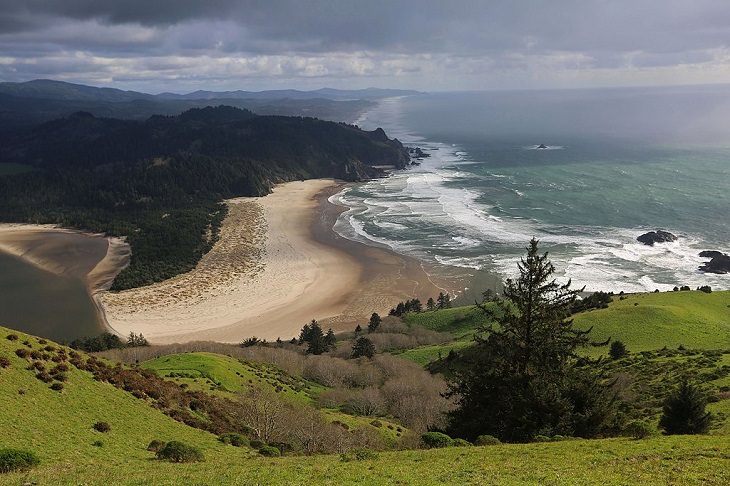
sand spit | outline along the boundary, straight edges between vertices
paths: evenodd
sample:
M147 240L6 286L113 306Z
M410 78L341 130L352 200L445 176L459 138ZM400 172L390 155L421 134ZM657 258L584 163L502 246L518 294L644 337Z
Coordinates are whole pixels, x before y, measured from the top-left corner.
M241 198L228 201L229 213L222 226L220 239L193 271L151 286L117 293L101 292L96 294L111 329L122 335L139 331L154 344L201 340L236 342L250 336L268 339L287 339L296 335L303 324L314 318L336 328L345 328L368 317L371 312L383 312L402 299L437 294L439 290L415 261L384 250L344 240L332 232L332 223L342 209L327 202L327 198L340 184L332 180L312 180L287 183L276 187L272 194L261 198Z

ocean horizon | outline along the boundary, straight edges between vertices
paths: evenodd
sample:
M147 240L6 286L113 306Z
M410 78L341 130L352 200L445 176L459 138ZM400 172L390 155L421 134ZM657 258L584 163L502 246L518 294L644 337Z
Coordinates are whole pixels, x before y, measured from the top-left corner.
M430 155L408 170L396 171L386 178L351 185L330 199L349 208L336 222L334 231L349 239L390 248L396 252L417 258L441 274L474 278L481 273L478 284L491 286L487 274L500 281L517 273L516 264L532 236L540 240L542 250L548 251L560 282L571 278L574 286L589 291L635 292L672 290L676 286L730 288L730 276L702 273L697 268L709 259L699 257L701 250L728 251L730 194L730 134L726 120L730 106L730 91L721 87L555 91L440 93L385 99L354 122L363 129L383 128L387 134ZM642 234L659 228L679 236L675 242L646 246L635 239ZM485 289L471 289L470 299Z

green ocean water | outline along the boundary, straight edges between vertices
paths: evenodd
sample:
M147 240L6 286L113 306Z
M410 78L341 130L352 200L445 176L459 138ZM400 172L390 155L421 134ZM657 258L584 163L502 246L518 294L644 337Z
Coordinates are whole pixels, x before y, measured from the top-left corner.
M537 237L549 253L562 279L572 278L574 283L589 290L629 291L668 290L677 285L710 285L714 288L730 288L730 276L699 273L700 250L730 251L730 122L730 91L726 88L686 88L676 89L609 90L506 93L448 93L387 100L357 121L363 128L381 127L410 146L418 146L431 155L409 170L394 173L390 178L352 186L333 198L350 207L335 226L342 236L372 244L381 244L452 272L487 272L504 278L516 273L516 262L531 237ZM680 237L676 242L649 247L636 241L637 236L652 229L665 229Z

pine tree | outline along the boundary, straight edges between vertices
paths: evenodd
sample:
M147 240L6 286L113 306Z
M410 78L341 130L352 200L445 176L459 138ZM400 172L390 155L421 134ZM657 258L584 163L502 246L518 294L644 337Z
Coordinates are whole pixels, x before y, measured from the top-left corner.
M362 332L362 327L358 324L355 329L354 332L356 336L359 336Z
M368 326L368 331L372 333L376 331L380 325L382 321L380 315L374 312L371 316Z
M624 343L619 340L614 340L611 344L609 351L609 356L613 359L619 359L624 357L628 355L628 351Z
M663 407L663 414L658 425L669 435L678 434L703 434L707 432L713 419L712 415L704 410L708 401L699 388L685 380L679 386L665 401Z
M446 295L442 292L440 292L437 298L437 308L440 309L444 309L446 304L445 303Z
M436 306L436 304L433 298L431 297L429 297L429 299L427 301L426 307L428 311L432 311L435 310Z
M308 347L305 353L310 354L319 355L327 351L324 335L320 326L314 319L309 326L309 330L305 340L308 344Z
M371 340L365 337L359 337L353 345L351 357L354 358L363 357L372 358L375 353L375 349L374 345Z
M324 344L327 351L334 349L337 340L335 335L332 329L330 328L324 337Z
M470 362L454 372L455 379L451 386L451 393L459 398L459 407L451 413L453 434L470 438L486 433L510 442L526 442L538 435L596 435L610 415L613 400L599 383L599 378L586 367L577 367L576 349L591 344L587 331L575 330L570 319L570 309L580 290L570 290L570 282L560 286L552 277L555 269L545 254L539 255L537 240L533 239L527 249L527 256L518 263L520 275L516 280L508 279L505 284L504 299L497 303L503 315L498 321L499 327L486 326L479 330L486 337L476 336L477 345Z

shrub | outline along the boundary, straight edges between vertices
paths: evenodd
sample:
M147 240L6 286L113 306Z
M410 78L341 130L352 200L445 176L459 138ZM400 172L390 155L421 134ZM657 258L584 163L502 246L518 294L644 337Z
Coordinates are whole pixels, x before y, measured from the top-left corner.
M36 455L32 452L18 449L6 448L0 450L0 473L6 473L16 471L23 471L29 469L34 466L38 465L40 461Z
M9 367L11 363L9 359L8 358L3 356L4 357L0 357L0 368L5 368Z
M261 455L268 457L277 457L281 455L281 453L279 449L275 447L266 445L261 446L258 451Z
M103 447L104 444L103 441L99 440L97 440L92 443L92 446L97 447Z
M57 391L61 391L65 388L64 387L63 383L58 382L54 382L50 387L52 390Z
M244 447L249 445L249 440L240 434L236 433L226 433L219 436L218 440L226 444L232 445L238 447Z
M204 460L202 452L197 448L178 441L172 441L165 444L156 454L157 459L180 463L185 462L198 462Z
M480 435L475 439L474 445L481 446L498 445L502 442L497 438L491 435Z
M611 344L609 352L609 356L614 360L622 358L627 356L628 352L625 345L622 341L618 340L614 340Z
M663 413L660 420L659 425L668 435L677 434L703 434L707 432L714 417L710 413L705 411L707 400L703 392L696 386L684 380L679 386L665 401L663 407Z
M93 429L99 432L105 433L110 431L111 430L111 426L106 422L97 422L93 425Z
M166 444L165 442L160 440L155 439L151 441L147 447L147 450L156 453L163 449Z
M460 438L457 438L453 440L453 446L461 447L472 446L472 444L468 441L464 439Z
M27 358L30 354L31 353L27 350L22 348L20 348L15 351L15 353L16 355L21 358Z
M9 334L8 336L7 334L7 339L11 341L15 341L18 340L18 336L15 334Z
M359 448L351 450L347 453L340 454L340 458L342 462L360 461L369 460L374 460L378 458L378 454L370 449L364 448Z
M448 447L453 445L453 439L447 435L443 433L437 432L427 432L422 434L421 438L426 447L431 448L439 448Z
M629 436L635 439L643 439L648 437L652 435L653 431L651 427L646 421L637 420L629 423L624 429L625 435Z
M53 379L50 374L44 371L42 371L36 374L36 378L46 383L49 383L53 381Z
M266 443L260 440L251 440L250 443L250 447L254 448L255 449L259 449L262 447L266 446Z

